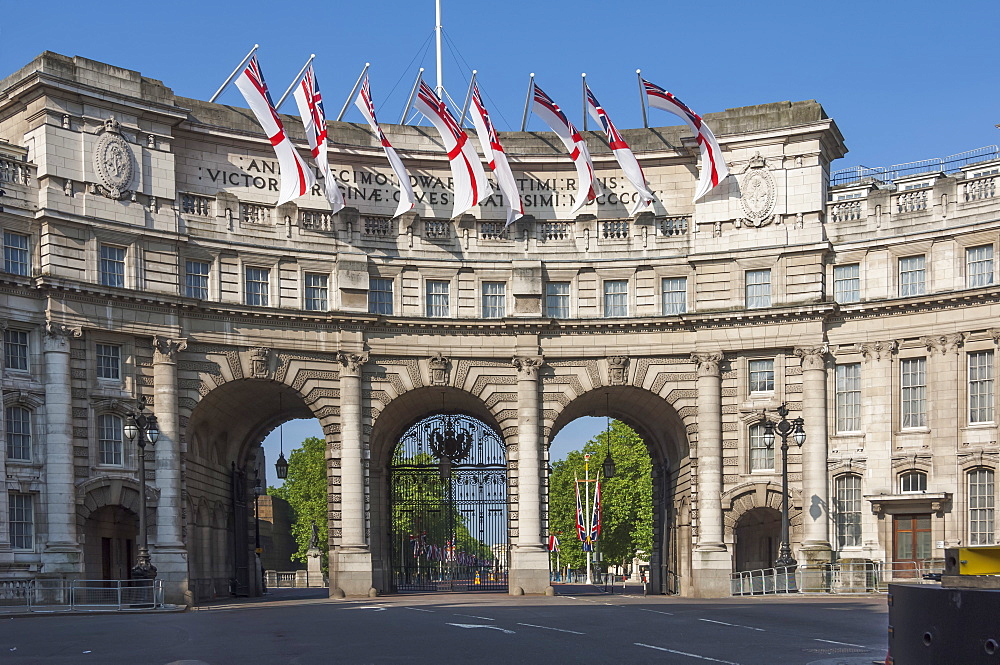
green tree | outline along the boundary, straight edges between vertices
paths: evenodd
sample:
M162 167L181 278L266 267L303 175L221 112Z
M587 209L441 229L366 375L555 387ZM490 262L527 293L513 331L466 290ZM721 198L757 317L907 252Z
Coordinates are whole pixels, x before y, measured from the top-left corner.
M610 447L616 468L615 478L602 479L602 530L598 545L606 564L620 564L630 562L635 555L646 556L652 549L652 464L645 443L631 428L619 421L612 421ZM591 480L599 473L608 449L608 433L602 432L583 446L583 450L570 452L566 459L553 463L549 487L549 514L550 532L559 536L561 565L584 567L587 559L576 534L576 515L575 480L584 478L584 454L592 454L589 466ZM585 490L581 484L581 502ZM590 483L592 499L594 484Z
M328 570L327 533L327 505L326 444L324 440L316 437L309 437L303 441L301 446L291 451L289 457L288 477L282 487L268 487L268 494L286 500L290 505L295 516L290 530L298 545L298 550L292 555L292 559L303 562L307 560L307 552L312 535L312 524L316 523L319 534L319 545L323 570Z

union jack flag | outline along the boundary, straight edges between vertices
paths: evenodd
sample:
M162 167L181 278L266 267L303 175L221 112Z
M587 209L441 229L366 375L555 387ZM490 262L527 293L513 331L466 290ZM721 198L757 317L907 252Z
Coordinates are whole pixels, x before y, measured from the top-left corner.
M601 484L598 480L595 484L595 490L591 518L589 537L590 542L597 542L600 535L602 526L601 503Z
M608 115L588 86L586 90L588 104L592 109L592 114L596 114L598 120L605 130L612 150L623 149L629 149L628 145L615 126Z
M365 76L358 95L355 100L355 105L366 119L372 131L376 134L397 179L400 187L398 206L393 216L396 217L413 208L416 201L408 173L395 150L383 132L377 119L369 85L369 78Z
M583 510L583 506L581 497L579 480L577 479L575 483L576 513L576 528L578 539L582 542L586 543L587 539L587 528L585 525L585 520Z
M328 158L327 123L322 101L322 97L312 65L310 65L296 87L294 95L310 146L313 159L324 180L325 194L334 213L344 208L345 204L342 193L330 167Z

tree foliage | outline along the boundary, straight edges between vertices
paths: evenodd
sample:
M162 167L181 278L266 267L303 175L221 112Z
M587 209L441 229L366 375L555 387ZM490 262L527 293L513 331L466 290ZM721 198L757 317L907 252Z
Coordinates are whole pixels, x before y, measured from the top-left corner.
M326 444L322 438L310 437L305 439L300 447L291 451L288 460L288 475L282 487L268 487L268 494L282 498L289 503L294 515L291 531L299 549L292 555L292 559L303 562L307 561L307 552L312 535L312 523L317 525L323 570L327 569L327 503Z
M644 558L652 549L652 464L645 443L631 428L619 421L611 421L610 446L617 473L613 479L602 479L602 530L598 545L606 564L619 564L630 562L637 554ZM561 564L578 568L586 565L586 556L576 535L575 478L584 479L584 453L592 454L589 466L590 478L594 478L600 470L608 451L608 433L603 432L586 443L582 450L570 452L566 459L553 463L549 489L549 510L550 532L559 537ZM592 497L594 483L590 483ZM581 484L581 497L585 490Z

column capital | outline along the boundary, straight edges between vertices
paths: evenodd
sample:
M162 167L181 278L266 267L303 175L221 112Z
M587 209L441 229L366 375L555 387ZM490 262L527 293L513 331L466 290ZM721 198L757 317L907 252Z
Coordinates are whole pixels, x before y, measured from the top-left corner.
M692 353L691 358L695 363L697 367L697 376L701 377L706 376L719 376L720 372L719 363L723 360L724 354L720 351L711 352Z
M511 363L517 369L519 378L524 379L537 379L537 371L544 363L542 356L513 356Z
M933 355L935 351L939 353L943 356L953 351L957 354L965 339L964 333L954 333L952 334L925 336L920 338L921 343L924 345L930 355Z
M878 361L884 357L889 358L898 348L898 343L895 339L894 340L879 341L861 344L861 351L866 363L873 360Z
M73 327L51 321L47 321L45 325L44 346L46 351L68 351L69 338L81 338L83 335L82 329L78 327Z
M173 339L158 335L154 335L152 342L154 353L153 360L154 364L165 363L175 363L177 354L187 348L187 340L184 338Z
M826 355L829 350L826 343L818 346L800 347L796 347L793 352L796 357L800 358L802 368L805 370L821 370L825 369L825 363Z
M369 352L358 353L343 351L338 351L338 361L342 364L341 376L345 376L360 377L363 365L369 361Z

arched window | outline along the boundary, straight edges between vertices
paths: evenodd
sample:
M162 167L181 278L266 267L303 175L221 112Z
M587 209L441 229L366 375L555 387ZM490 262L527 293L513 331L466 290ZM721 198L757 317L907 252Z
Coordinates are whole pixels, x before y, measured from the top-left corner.
M119 466L124 466L123 423L121 416L110 414L103 414L98 416L97 424L98 428L98 463L102 465Z
M900 493L924 492L927 488L927 474L921 471L908 471L900 475Z
M30 461L32 456L31 443L31 413L27 408L20 406L10 406L5 411L6 447L7 460Z
M968 472L968 501L969 545L988 545L994 543L994 522L995 490L994 473L991 469L979 468Z
M862 497L861 488L861 476L854 474L846 474L835 478L835 517L837 541L838 548L857 546L862 545L861 530Z
M749 468L751 472L756 471L774 471L775 466L774 451L773 446L768 446L765 441L764 436L764 427L760 424L754 424L749 429Z

